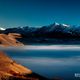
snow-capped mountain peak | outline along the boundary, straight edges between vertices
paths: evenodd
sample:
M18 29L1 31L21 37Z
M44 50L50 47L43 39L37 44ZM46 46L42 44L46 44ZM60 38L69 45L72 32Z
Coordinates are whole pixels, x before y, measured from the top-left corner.
M55 26L60 25L59 23L55 22L54 23Z
M62 26L69 27L71 25L63 24L62 25Z
M5 28L0 27L0 30L5 30Z

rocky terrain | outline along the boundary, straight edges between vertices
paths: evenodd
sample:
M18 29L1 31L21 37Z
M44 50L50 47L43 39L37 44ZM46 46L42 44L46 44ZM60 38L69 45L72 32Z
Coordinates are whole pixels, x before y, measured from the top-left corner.
M24 44L26 45L27 44L39 43L42 44L40 43L53 44L80 44L80 26L70 25L65 24L53 23L55 24L46 25L48 26L36 27L31 27L27 26L23 27L19 27L13 28L15 27L11 28L8 28L3 31L1 29L1 33L7 34L12 33L17 33L22 35L22 38L18 38L17 40L18 40Z
M0 51L0 80L50 80L37 74L32 72L31 70L17 63L6 55L7 54L2 51ZM10 47L14 46L13 47L23 46L23 44L15 39L17 38L21 38L21 35L19 34L14 33L11 33L7 34L0 34L0 47L4 47L4 48L12 46Z
M7 54L2 51L0 51L0 80L50 80L37 74L32 72L31 70L17 63L6 55ZM0 34L0 47L4 47L4 48L12 46L10 47L14 46L13 47L23 46L24 45L15 38L21 38L21 35L19 34L14 33L11 33L7 34Z
M8 34L0 34L0 46L6 46L4 47L13 46L22 46L24 45L15 38L21 38L21 35L19 34L14 33L10 33Z
M50 80L37 74L32 72L31 70L17 63L6 55L5 54L4 52L0 51L0 80Z
M19 28L12 28L4 30L0 30L0 47L4 47L4 48L8 47L12 47L13 45L13 47L24 46L24 44L28 44L28 42L33 43L42 43L47 42L45 43L51 42L52 44L52 42L56 43L59 42L60 38L62 41L62 37L60 36L61 34L62 35L62 32L56 31L58 27L59 29L60 27L60 30L64 28L62 27L66 28L70 26L66 25L63 25L55 24L52 26L52 25L48 27L42 26L44 27L38 28L31 28L27 27ZM61 79L56 78L52 79L49 79L44 77L40 75L35 73L29 69L23 66L18 63L17 63L6 55L7 54L2 51L0 51L0 80L63 80ZM79 35L78 37L77 39L80 40L78 39L79 37ZM58 34L60 34L59 36ZM65 39L66 41L66 38Z

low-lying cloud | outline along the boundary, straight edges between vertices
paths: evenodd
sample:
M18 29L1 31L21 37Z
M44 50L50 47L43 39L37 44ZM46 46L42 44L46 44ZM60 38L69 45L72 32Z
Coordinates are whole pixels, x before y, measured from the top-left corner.
M0 50L80 50L80 45L26 45L28 46L16 47L0 47Z

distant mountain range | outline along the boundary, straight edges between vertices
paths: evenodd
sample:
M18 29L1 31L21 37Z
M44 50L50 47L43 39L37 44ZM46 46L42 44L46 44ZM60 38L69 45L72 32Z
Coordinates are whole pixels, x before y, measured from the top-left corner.
M31 27L27 26L23 27L10 28L4 29L6 30L1 30L1 33L7 34L10 33L18 33L22 35L22 38L21 39L17 39L20 41L24 43L24 44L33 43L46 43L57 44L61 43L59 44L69 44L67 43L72 44L80 44L80 26L74 26L65 24L53 23L55 24L51 24L47 26L37 27Z

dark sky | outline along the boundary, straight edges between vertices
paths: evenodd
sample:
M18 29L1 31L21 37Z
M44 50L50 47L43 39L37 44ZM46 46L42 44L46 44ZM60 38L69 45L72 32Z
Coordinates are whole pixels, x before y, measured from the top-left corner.
M62 23L70 24L75 25L73 24L78 25L80 25L80 0L0 0L0 26L3 27L11 27L24 26L28 25L29 26L38 26L47 25L55 22Z

